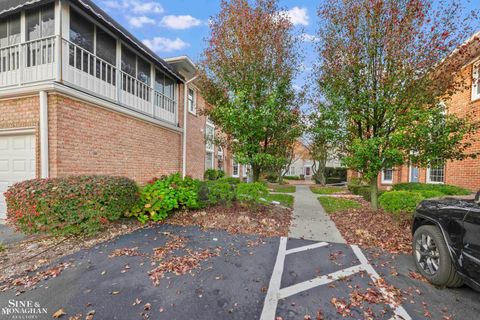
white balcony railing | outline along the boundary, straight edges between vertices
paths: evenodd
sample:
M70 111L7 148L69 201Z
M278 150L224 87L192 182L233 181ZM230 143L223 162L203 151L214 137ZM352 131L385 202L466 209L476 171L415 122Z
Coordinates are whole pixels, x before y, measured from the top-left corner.
M57 80L76 88L119 104L130 109L173 124L177 123L177 104L175 100L153 89L152 86L120 70L115 66L73 43L57 36L53 36L3 48L0 49L0 89L24 85L29 83L53 80ZM56 45L61 41L61 54ZM56 63L60 60L61 66Z

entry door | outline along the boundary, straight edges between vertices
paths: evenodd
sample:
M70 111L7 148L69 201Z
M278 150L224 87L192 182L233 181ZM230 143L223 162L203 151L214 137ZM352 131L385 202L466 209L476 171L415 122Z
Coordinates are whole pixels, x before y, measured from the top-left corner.
M471 277L480 283L480 205L478 205L478 208L474 208L470 210L464 221L464 225L465 233L463 241L463 247L464 265L467 273Z
M0 135L0 223L2 223L6 217L6 205L4 195L3 193L13 184L25 180L35 178L35 135Z
M419 169L418 167L410 166L410 182L419 182Z
M305 167L305 174L306 176L310 176L311 174L311 168L309 167Z

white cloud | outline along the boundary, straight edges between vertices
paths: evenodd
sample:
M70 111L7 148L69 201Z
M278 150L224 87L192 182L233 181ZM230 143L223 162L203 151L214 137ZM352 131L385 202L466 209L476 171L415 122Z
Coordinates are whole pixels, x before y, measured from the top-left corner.
M154 37L153 39L149 39L143 40L144 44L151 49L156 52L170 52L174 51L181 50L189 46L189 44L181 39L177 37L178 38L173 39L161 37Z
M132 9L134 13L151 13L160 14L164 12L164 9L161 4L160 4L156 2L141 2L133 1L132 4Z
M164 12L164 9L161 4L152 1L148 2L135 1L121 0L106 0L102 2L107 8L119 10L129 10L136 14L148 14L146 13L155 14L160 14Z
M310 34L306 33L304 33L300 36L302 41L307 42L317 42L321 39L315 35Z
M155 20L152 19L146 16L139 16L137 17L130 17L128 18L128 22L132 27L139 28L145 26L143 25L151 24L155 24Z
M302 25L307 26L309 23L309 17L306 8L302 8L295 6L289 10L285 11L284 12L288 18L289 18L293 25Z
M172 29L187 29L192 27L201 25L202 21L190 15L168 15L163 17L161 21L161 25Z

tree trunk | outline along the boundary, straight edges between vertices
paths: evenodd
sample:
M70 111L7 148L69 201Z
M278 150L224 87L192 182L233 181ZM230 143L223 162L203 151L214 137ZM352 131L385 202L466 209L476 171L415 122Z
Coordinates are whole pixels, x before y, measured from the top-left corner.
M260 178L260 168L256 166L252 166L253 180L253 182L258 182Z
M326 159L320 159L318 168L317 173L316 172L320 184L323 186L327 185L326 184L325 170L326 168Z
M377 178L375 177L370 181L371 199L371 205L374 210L376 210L379 208L378 201L378 189Z
M283 184L283 169L280 169L279 171L278 178L278 182L279 184Z

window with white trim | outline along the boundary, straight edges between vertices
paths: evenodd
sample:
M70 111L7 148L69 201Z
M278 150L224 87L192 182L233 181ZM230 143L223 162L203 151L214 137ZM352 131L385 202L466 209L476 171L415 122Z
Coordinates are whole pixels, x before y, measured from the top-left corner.
M472 100L475 100L480 99L480 61L477 62L473 64L472 77Z
M214 169L214 155L213 151L206 151L205 165L205 169L207 170L210 169Z
M20 43L20 29L21 31L20 22L20 14L16 14L6 18L0 19L0 48ZM7 58L2 57L2 60L5 60Z
M218 146L217 157L217 166L218 170L223 170L223 166L224 158L223 148L220 146Z
M381 182L385 184L389 184L393 183L393 169L391 168L386 168L382 170L381 181Z
M191 113L196 114L196 101L195 90L191 88L188 88L188 94L187 99L188 111Z
M214 151L214 139L215 131L214 126L211 125L207 123L206 127L205 136L205 146L207 151Z
M239 164L234 158L232 161L232 176L235 177L239 177Z
M427 175L426 179L427 183L439 184L443 184L444 183L445 175L445 164L441 163L437 165L433 165L427 168Z
M43 7L29 10L25 12L26 26L26 41L34 40L54 35L54 5L53 3Z

